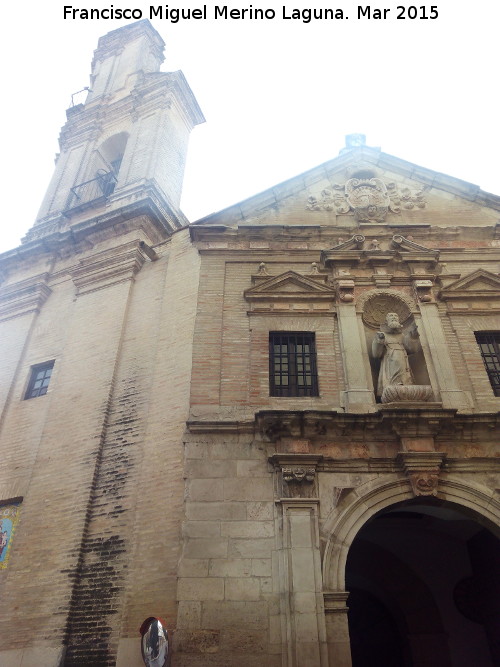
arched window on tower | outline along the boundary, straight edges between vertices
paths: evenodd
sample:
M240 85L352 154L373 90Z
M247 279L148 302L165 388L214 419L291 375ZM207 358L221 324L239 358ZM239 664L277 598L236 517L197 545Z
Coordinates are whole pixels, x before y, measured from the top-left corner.
M98 151L100 155L108 167L112 170L113 173L117 178L123 158L128 138L128 133L122 132L108 138L99 148Z
M114 190L118 179L118 175L123 158L128 138L128 133L122 132L108 138L98 149L98 159L105 165L98 168L96 173L97 183L104 196L109 196Z
M122 132L107 138L95 151L89 172L88 180L72 187L70 197L66 211L80 209L84 206L92 205L111 195L115 189L128 138L128 133Z

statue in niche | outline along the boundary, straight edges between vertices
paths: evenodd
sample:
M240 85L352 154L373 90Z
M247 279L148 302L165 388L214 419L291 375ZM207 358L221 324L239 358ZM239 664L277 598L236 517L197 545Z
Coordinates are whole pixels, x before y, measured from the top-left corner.
M377 395L381 397L382 403L389 402L387 394L392 392L387 388L401 386L410 386L415 384L409 364L408 355L419 350L420 344L417 327L415 323L407 333L403 334L403 328L397 313L391 312L386 315L385 323L376 334L372 344L372 353L374 358L381 359L380 369L378 379Z

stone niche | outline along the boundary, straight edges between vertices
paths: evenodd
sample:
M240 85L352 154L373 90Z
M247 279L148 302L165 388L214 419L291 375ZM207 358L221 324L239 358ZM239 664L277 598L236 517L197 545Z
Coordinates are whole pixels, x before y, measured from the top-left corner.
M395 290L374 290L364 294L358 305L361 312L376 399L377 403L424 402L435 401L415 319L416 304L406 295ZM388 375L387 366L383 368L388 362L384 359L388 352L387 343L391 347L403 347L405 351L397 354L407 362L407 367L402 369L397 381L391 381ZM391 335L391 329L387 326L386 318L389 313L394 313L402 328Z

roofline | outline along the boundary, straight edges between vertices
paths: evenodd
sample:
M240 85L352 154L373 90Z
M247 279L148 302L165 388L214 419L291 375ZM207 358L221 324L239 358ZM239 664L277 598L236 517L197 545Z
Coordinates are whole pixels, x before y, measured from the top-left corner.
M373 164L373 166L398 172L403 176L416 179L424 185L442 190L496 210L500 211L500 196L483 191L479 186L468 182L409 162L383 152L378 148L364 146L341 152L337 157L248 198L197 220L190 224L195 225L211 224L215 219L220 225L220 218L229 217L234 220L245 220L249 215L273 205L284 198L296 194L330 176L333 171L337 171L352 162L352 158Z

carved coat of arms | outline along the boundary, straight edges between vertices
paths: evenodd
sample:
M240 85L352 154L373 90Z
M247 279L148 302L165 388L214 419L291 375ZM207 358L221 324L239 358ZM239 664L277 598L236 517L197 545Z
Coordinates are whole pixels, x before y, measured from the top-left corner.
M348 203L353 210L356 220L363 222L380 222L385 220L390 204L390 199L385 185L380 179L376 178L364 179L352 178L345 183L345 192Z

